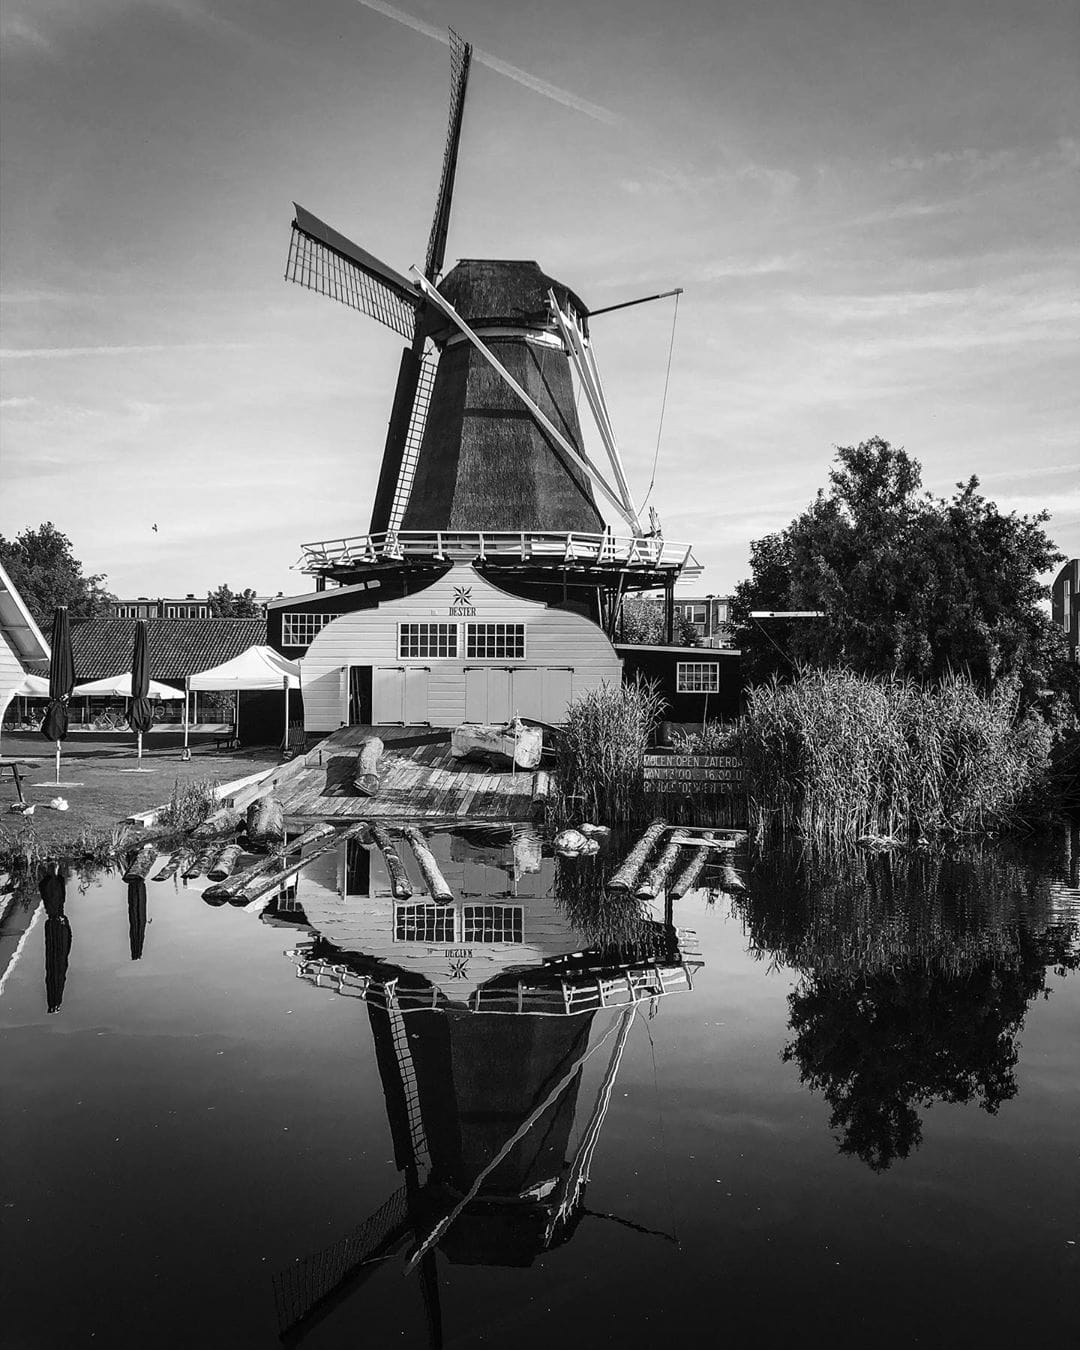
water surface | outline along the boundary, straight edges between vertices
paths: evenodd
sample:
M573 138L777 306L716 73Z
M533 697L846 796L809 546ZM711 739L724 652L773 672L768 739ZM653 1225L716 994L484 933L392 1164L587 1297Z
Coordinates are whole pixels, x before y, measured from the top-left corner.
M54 878L13 908L0 941L5 1096L4 1344L14 1347L155 1346L420 1346L637 1344L689 1335L752 1337L756 1345L1062 1344L1073 1327L1080 1222L1079 902L1067 844L1033 856L987 851L960 862L868 860L854 873L794 859L738 860L747 891L725 890L719 873L672 908L675 930L653 927L641 949L598 952L581 918L601 863L555 862L527 838L472 833L432 840L456 896L453 911L395 910L379 857L361 848L329 856L264 913L202 903L201 886ZM589 987L657 989L659 967L667 992L625 1008L589 1006ZM405 1261L480 1179L477 1191L408 1276ZM567 991L584 1011L558 1013Z

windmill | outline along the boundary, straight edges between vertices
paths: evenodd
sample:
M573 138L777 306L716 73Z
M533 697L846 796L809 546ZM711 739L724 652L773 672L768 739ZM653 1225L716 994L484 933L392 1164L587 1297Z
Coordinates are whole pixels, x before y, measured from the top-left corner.
M448 129L434 216L423 267L407 277L296 204L286 278L359 310L408 340L401 359L368 536L305 547L307 570L348 580L356 565L400 557L399 536L403 531L415 544L419 535L535 532L542 535L580 534L604 542L611 533L598 504L599 498L629 542L621 552L597 541L589 561L671 572L691 561L687 547L675 553L642 527L623 469L589 337L588 310L578 297L530 260L466 259L442 276L472 48L450 30L451 75ZM593 416L608 462L603 469L586 449L579 422L571 370ZM485 550L470 543L471 556L486 562ZM442 538L428 552L444 557ZM656 574L639 580L658 585Z

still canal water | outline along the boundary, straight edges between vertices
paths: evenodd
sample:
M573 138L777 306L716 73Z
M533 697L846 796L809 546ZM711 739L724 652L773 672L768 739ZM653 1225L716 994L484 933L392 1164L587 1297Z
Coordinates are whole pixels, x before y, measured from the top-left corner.
M721 890L713 873L633 950L590 952L586 910L600 861L554 862L533 838L473 834L432 837L456 901L443 911L395 906L377 854L341 848L261 914L200 901L201 884L53 881L12 909L1 941L4 1068L4 1344L13 1350L79 1346L304 1347L669 1345L702 1333L761 1346L1062 1345L1074 1333L1080 1227L1080 895L1068 838L1036 857L991 850L958 863L864 859L852 873L789 859L739 860L747 891ZM425 1236L433 1243L409 1274L405 1265Z

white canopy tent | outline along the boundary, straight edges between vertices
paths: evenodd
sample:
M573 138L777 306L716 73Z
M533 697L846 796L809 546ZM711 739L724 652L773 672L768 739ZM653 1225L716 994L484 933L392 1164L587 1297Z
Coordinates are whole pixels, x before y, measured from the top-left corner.
M185 694L190 691L255 691L280 689L284 696L284 741L288 739L289 690L301 688L299 664L289 660L270 647L255 645L223 664L188 677ZM185 700L185 749L187 748L189 727L188 706ZM239 718L239 699L237 699L235 732L238 736Z
M96 696L110 696L130 699L132 695L131 686L132 676L131 671L89 682L75 687L72 692L73 696L89 697ZM158 681L150 680L147 698L154 700L182 700L185 696L183 692Z
M27 698L49 698L49 678L26 672L21 683L12 690L12 696Z

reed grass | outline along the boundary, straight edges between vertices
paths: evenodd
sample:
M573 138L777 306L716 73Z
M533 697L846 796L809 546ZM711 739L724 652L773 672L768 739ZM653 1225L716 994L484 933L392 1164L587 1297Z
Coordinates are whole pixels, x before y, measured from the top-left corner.
M603 684L571 702L566 723L560 733L557 758L558 776L550 808L556 823L584 820L611 825L639 820L651 809L644 790L643 759L666 707L654 683L638 679L629 684Z
M951 675L933 687L898 678L870 678L842 669L807 671L791 684L774 683L753 688L737 735L749 783L751 824L757 840L791 835L824 847L848 847L867 834L909 840L995 833L1020 824L1036 809L1049 772L1050 733L1037 715L1021 716L1017 686L1004 683L987 696L963 675Z

